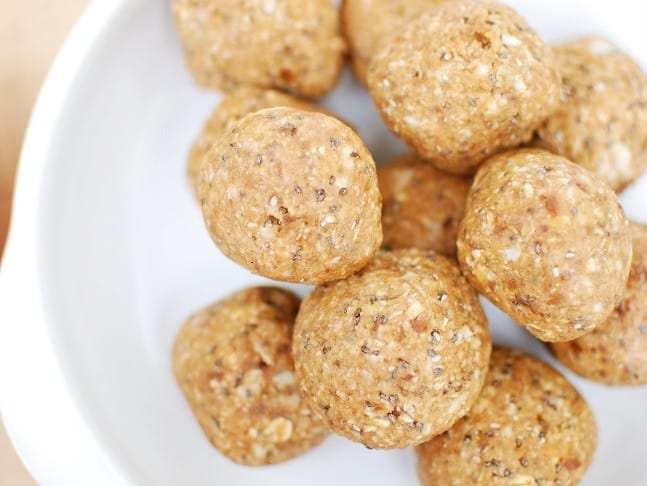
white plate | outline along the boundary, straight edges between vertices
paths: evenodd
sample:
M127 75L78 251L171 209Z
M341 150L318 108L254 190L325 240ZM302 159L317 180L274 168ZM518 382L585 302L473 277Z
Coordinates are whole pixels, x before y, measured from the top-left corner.
M289 463L255 470L233 465L211 448L192 417L170 373L169 351L176 329L190 312L243 286L264 281L226 260L210 242L184 179L185 156L190 143L219 96L196 89L188 74L173 30L168 1L140 0L96 1L68 41L49 78L34 114L22 159L11 235L0 282L2 411L10 431L27 463L42 482L49 484L97 484L101 481L149 485L277 484L416 484L411 451L376 452L339 438L330 438L320 447ZM644 485L647 477L647 388L607 388L581 380L566 372L591 403L599 424L601 444L585 484ZM580 34L601 33L609 35L647 65L647 43L640 23L642 1L588 2L572 0L546 1L511 1L549 41ZM340 88L325 103L356 126L380 162L403 149L378 121L369 98L346 73ZM517 344L552 362L544 349L498 311L488 308L496 341ZM629 216L647 223L647 177L622 196Z

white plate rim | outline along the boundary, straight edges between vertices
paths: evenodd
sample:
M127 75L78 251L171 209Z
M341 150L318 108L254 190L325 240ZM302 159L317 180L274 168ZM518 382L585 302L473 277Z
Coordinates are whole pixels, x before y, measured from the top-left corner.
M17 344L24 344L26 334L39 335L47 348L40 351L46 353L38 364L41 369L49 360L56 366L54 379L61 378L67 401L71 400L72 410L67 411L77 416L82 429L75 432L86 435L74 439L93 447L87 458L97 453L101 456L85 467L87 475L92 469L103 468L106 484L138 484L131 471L117 458L113 448L107 447L100 431L89 418L92 412L82 407L83 400L79 400L74 385L63 371L65 366L50 334L38 272L38 250L37 243L39 216L40 190L48 159L47 154L55 132L54 128L65 102L73 87L73 82L104 31L129 7L133 7L145 0L93 0L70 31L48 72L39 93L28 123L16 173L10 225L3 258L0 262L0 323L9 323L20 315L21 337L15 336L6 324L0 328L0 411L10 439L22 461L38 480L46 481L50 473L47 466L32 458L30 443L37 431L30 423L29 410L22 410L18 403L25 396L24 383L28 383L29 372L23 374L15 364L25 363L25 357L19 355L27 349ZM66 441L64 437L60 439L64 448Z

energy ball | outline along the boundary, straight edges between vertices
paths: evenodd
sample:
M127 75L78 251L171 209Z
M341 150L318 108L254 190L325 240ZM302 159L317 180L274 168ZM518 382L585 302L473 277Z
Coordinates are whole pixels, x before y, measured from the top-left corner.
M229 0L175 0L173 6L175 23L181 39L188 65L197 83L202 87L216 89L227 89L238 84L250 84L267 88L271 87L280 88L307 97L319 97L331 90L337 82L343 62L345 43L341 35L338 9L328 0L263 0L251 1Z
M468 411L476 399L484 380L491 348L487 322L475 292L467 283L454 263L437 254L416 249L381 252L368 267L348 279L320 286L304 300L296 321L293 345L297 380L302 393L316 413L337 433L349 439L377 449L401 448L423 442L446 430Z
M579 484L592 460L597 441L597 428L593 414L577 390L559 373L539 360L516 350L494 347L486 382L476 403L467 415L448 431L417 448L419 478L422 486L449 485L507 485L528 486L554 484L571 485Z
M631 263L632 248L628 222L614 192L596 175L560 156L538 149L519 149L492 157L479 169L467 199L466 214L460 226L457 244L459 261L466 276L476 289L541 340L552 342L568 341L584 335L605 322L624 294Z
M563 79L561 102L556 112L551 115L538 131L544 146L564 156L601 176L615 191L620 191L640 176L647 167L647 76L631 58L606 40L599 38L585 38L553 48Z
M240 291L200 311L188 319L177 335L173 349L173 371L182 391L202 429L213 446L229 459L240 464L254 466L284 462L321 443L328 433L326 426L311 410L299 394L295 383L294 364L290 351L294 320L299 307L299 299L290 292L270 287L255 287Z
M357 78L362 84L366 84L367 70L372 57L389 38L401 28L421 14L436 7L446 0L344 0L341 9L342 26L352 54L352 66Z
M315 284L347 277L364 266L372 259L382 242L381 217L381 199L377 182L376 167L371 155L357 135L339 120L325 114L278 107L259 111L244 117L214 144L204 161L200 181L203 217L211 237L226 256L255 273L277 280Z
M203 159L211 147L223 134L232 129L241 118L250 113L263 109L281 106L294 108L305 111L323 111L322 108L278 91L251 87L240 87L230 92L225 94L222 100L215 109L205 123L200 134L192 146L188 157L187 172L189 182L197 198L200 199L197 192L199 177Z
M456 243L458 226L464 215L465 203L472 179L441 172L414 154L409 154L397 158L388 164L378 168L378 181L383 200L382 225L384 235L383 246L390 249L409 248L429 249L451 257L456 256Z
M636 223L631 223L631 232L633 243L633 259L628 282L623 301L615 309L608 320L601 326L592 332L573 341L553 344L552 348L558 359L572 370L584 377L610 385L647 385L647 227Z
M463 0L448 2L436 9L421 16L388 41L371 62L368 75L368 83L371 94L386 124L423 158L429 160L440 169L459 174L472 173L485 157L504 148L515 146L530 140L534 131L556 107L559 101L561 80L550 49L516 12L502 4L486 1Z

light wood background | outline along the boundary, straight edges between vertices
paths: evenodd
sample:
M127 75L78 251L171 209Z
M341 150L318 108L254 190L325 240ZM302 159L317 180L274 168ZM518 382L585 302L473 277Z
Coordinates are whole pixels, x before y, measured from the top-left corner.
M14 174L25 129L31 109L48 68L65 36L90 0L0 0L0 254L1 256L8 224ZM22 486L35 484L20 462L0 425L0 485Z

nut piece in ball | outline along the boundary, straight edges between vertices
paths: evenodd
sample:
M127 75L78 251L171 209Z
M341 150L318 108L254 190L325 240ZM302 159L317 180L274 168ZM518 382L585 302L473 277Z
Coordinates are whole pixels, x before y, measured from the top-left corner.
M290 350L294 319L299 307L299 299L290 292L270 287L256 287L240 291L200 311L188 319L176 337L172 357L174 374L191 409L210 442L226 457L239 464L254 466L284 462L321 443L328 433L327 429L299 395L295 382L294 365Z
M417 448L419 476L422 486L451 485L520 485L556 484L571 485L578 484L592 461L597 441L597 428L593 414L577 390L559 373L541 361L520 351L495 346L492 353L489 373L482 391L470 413L444 434Z
M585 378L611 385L640 385L647 384L647 227L633 222L631 228L633 251L633 259L629 279L623 300L615 309L607 321L592 332L573 341L553 344L552 348L558 359L572 370Z
M197 83L203 87L215 89L230 88L238 84L248 84L269 88L280 88L305 97L319 97L331 90L336 83L342 66L345 43L341 35L338 9L328 0L265 0L251 1L229 0L175 0L173 6L174 19L184 50L188 65Z
M346 277L368 264L381 244L381 197L379 193L375 164L371 155L357 135L339 120L324 114L281 107L264 110L245 116L215 143L204 160L200 183L203 217L211 237L225 255L255 273L277 280L317 284Z
M198 137L192 146L188 157L187 174L190 184L198 200L200 199L197 191L200 172L203 160L211 147L222 135L232 129L239 120L246 115L263 109L282 106L307 111L324 111L320 107L286 94L273 90L256 88L247 86L238 88L224 95L223 99L214 110L205 123Z
M538 149L522 149L506 152L491 158L478 171L467 200L465 217L460 226L457 244L459 261L464 272L476 289L541 340L553 342L568 341L584 335L605 322L624 294L631 263L631 241L628 222L613 191L596 175L560 156Z
M319 287L304 300L296 321L293 346L299 388L315 412L337 433L349 439L377 449L401 448L423 442L446 430L468 411L481 389L486 372L491 346L487 323L476 294L462 276L456 264L436 253L411 249L380 253L368 267L348 279Z
M552 114L538 132L542 143L545 147L564 156L601 176L614 190L620 191L640 176L647 167L647 76L631 58L606 40L599 38L586 38L555 47L554 53L563 77L563 85L561 102L556 112Z
M418 153L442 170L460 174L471 173L485 157L504 148L515 146L530 140L534 131L556 107L559 101L561 81L550 49L517 13L502 4L488 1L461 0L448 2L407 25L400 33L391 38L373 59L369 68L368 83L371 94L387 125Z
M378 168L378 181L383 200L382 224L384 236L383 246L390 249L409 248L429 249L453 258L456 254L456 241L459 224L463 217L466 199L472 179L442 172L413 154L399 157L388 164Z
M352 54L352 66L357 78L362 84L366 84L367 70L372 57L388 39L400 29L423 13L436 7L447 0L344 0L341 8L342 26Z

